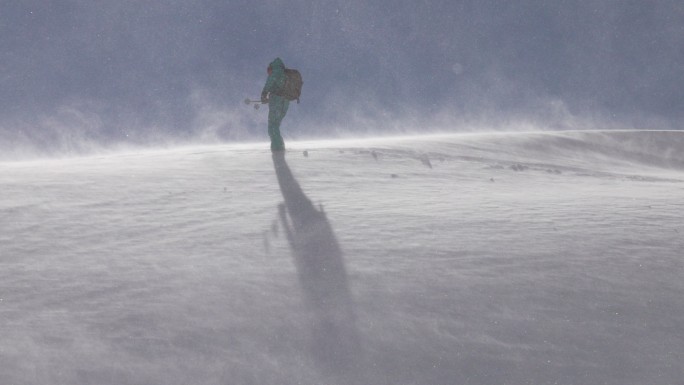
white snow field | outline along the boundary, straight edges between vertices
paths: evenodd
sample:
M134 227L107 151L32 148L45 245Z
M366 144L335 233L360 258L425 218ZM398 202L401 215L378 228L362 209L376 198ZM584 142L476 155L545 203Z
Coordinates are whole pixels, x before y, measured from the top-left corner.
M684 131L596 131L471 134L317 142L289 142L286 155L272 157L267 144L209 146L67 159L0 163L0 384L370 384L684 384Z

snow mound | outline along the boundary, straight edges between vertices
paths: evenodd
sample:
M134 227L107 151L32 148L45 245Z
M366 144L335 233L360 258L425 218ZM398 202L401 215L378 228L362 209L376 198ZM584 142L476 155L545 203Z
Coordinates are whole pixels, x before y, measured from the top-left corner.
M611 384L678 383L684 376L682 365L684 245L684 132L584 132L471 134L288 143L288 153L272 155L265 144L206 146L70 159L1 163L0 170L0 383L63 384L390 384L593 383Z

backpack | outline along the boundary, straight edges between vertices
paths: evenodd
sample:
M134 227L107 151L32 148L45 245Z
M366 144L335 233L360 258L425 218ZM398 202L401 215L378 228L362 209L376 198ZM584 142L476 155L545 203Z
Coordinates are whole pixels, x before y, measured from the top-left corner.
M290 69L286 68L284 71L286 80L283 86L280 91L276 94L285 98L290 101L295 100L299 103L299 99L301 94L301 90L303 83L301 75L299 71L295 69Z

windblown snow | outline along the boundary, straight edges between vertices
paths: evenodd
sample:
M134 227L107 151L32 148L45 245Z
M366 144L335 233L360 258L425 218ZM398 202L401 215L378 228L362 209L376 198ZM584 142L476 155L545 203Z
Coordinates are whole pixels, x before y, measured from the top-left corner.
M69 159L0 163L0 384L681 384L684 371L684 132L650 131L469 134L318 142L291 142L284 156L272 156L266 144L209 146Z

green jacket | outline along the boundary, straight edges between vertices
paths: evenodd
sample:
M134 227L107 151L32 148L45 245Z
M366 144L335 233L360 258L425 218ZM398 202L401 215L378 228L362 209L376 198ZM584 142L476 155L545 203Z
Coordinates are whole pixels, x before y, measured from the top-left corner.
M268 65L272 69L272 73L268 77L265 85L262 91L261 96L262 101L264 101L269 93L272 95L277 95L284 86L286 81L285 68L284 64L280 58L276 58L275 60Z

